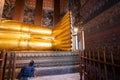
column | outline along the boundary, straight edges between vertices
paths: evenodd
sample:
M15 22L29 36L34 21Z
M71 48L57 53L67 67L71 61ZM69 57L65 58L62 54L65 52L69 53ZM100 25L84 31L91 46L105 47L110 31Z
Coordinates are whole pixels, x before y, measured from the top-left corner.
M35 19L34 24L37 25L41 26L42 16L42 12L43 4L43 0L36 0L36 4L35 15Z
M2 14L4 5L4 0L0 0L0 25L1 23Z
M15 5L13 16L13 20L16 20L22 22L23 21L24 11L25 0L16 0Z
M59 22L60 14L60 0L54 0L54 26Z

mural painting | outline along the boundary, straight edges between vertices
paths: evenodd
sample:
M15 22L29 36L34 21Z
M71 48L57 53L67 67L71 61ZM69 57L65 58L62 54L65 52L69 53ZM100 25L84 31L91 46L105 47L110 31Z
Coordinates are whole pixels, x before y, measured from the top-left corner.
M42 21L42 25L45 26L53 27L53 11L47 10L43 10L43 16Z
M12 18L13 14L12 16L14 9L14 4L9 0L5 0L5 2L3 12L2 16L3 18L12 19Z
M25 7L24 11L24 15L23 22L27 23L34 24L34 20L35 10L36 9Z

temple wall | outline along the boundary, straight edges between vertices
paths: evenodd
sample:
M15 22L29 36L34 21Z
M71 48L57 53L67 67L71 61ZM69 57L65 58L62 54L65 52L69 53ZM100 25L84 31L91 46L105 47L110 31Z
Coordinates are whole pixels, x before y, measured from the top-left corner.
M120 18L119 20L120 14L120 10L119 6L120 8L120 3L118 3L109 9L105 11L96 17L94 18L84 25L85 29L86 27L85 32L85 38L86 46L92 46L90 45L95 46L113 46L113 45L115 46L120 45L120 36L119 38L120 32L120 28L119 23L120 25Z
M83 22L83 26L85 34L85 50L83 58L84 60L85 72L86 72L85 76L85 80L102 80L100 79L107 80L116 80L120 79L119 75L119 66L120 58L119 60L120 54L120 24L119 26L120 22L120 2L117 0L109 0L111 1L105 0L88 0L88 2L86 2L84 6L81 7L80 13L82 17ZM116 66L112 66L114 65L118 65L118 67ZM112 75L114 76L111 76Z

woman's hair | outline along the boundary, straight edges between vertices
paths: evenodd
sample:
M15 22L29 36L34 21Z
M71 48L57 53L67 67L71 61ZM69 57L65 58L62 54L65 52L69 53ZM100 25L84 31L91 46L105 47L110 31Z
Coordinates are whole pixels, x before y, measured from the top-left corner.
M34 61L32 59L29 64L31 66L35 65L34 64Z

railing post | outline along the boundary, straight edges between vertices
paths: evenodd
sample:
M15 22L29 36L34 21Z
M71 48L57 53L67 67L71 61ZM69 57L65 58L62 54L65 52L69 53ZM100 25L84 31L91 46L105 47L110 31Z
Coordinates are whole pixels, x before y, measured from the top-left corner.
M80 80L82 80L83 72L82 64L82 60L81 53L82 55L81 51L78 51L80 62Z
M13 57L12 64L13 62L12 66L13 64L12 69L12 80L16 79L15 78L15 73L16 61L16 57L15 53L12 53Z
M113 47L109 48L111 49L110 54L111 59L111 63L114 64L114 60L113 53ZM114 80L115 80L115 67L113 65L112 67L113 79Z
M4 77L4 71L5 63L6 55L6 51L3 49L0 54L0 80L2 80Z
M104 59L104 64L105 76L105 80L108 80L108 75L106 62L106 47L103 48L103 53L104 57L103 55Z
M100 48L98 46L97 50L98 62L98 68L99 80L101 80L101 71L100 58Z
M2 80L4 80L5 76L6 69L7 57L7 51L4 56L5 56L4 63L3 71Z
M7 76L8 74L7 79L7 80L11 79L11 73L12 61L12 54L10 52L9 61L8 72Z

